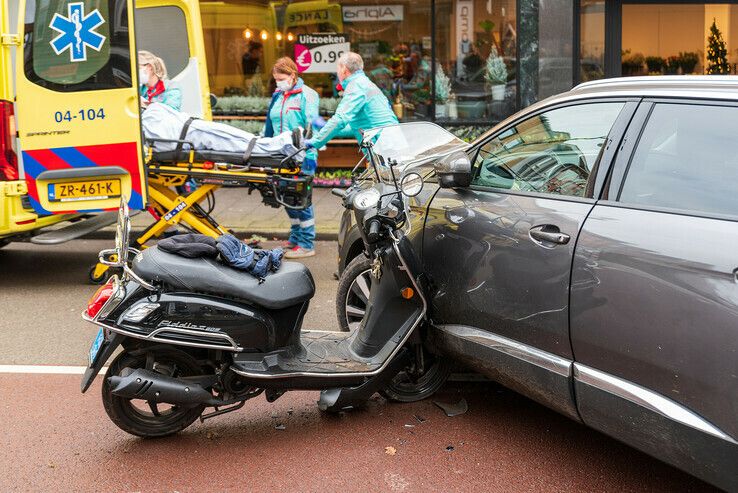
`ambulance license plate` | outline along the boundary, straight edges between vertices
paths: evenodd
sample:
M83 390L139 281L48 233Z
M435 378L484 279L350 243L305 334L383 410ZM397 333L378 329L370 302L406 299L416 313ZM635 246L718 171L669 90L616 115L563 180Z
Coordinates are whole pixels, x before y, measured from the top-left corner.
M121 191L120 179L107 179L105 180L84 181L64 183L53 183L48 185L48 192L49 200L58 202L77 201L106 199L120 197Z

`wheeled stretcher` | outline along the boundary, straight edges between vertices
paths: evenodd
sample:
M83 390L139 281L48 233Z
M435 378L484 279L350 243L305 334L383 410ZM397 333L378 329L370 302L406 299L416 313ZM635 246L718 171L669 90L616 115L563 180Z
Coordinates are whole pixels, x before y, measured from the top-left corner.
M215 203L215 193L221 186L241 186L247 189L249 194L256 190L261 194L264 205L300 210L311 206L312 175L302 173L300 163L296 158L297 152L292 155L268 155L251 153L252 146L244 153L239 153L196 149L192 143L185 140L165 140L169 144L176 144L173 150L155 151L155 145L166 139L147 139L146 163L148 176L149 204L148 211L155 219L136 240L139 249L145 248L148 241L161 235L168 229L177 225L215 238L230 231L218 223L212 215ZM94 282L103 282L107 277L107 266L99 263L90 271L90 279ZM191 178L196 180L198 187L189 194L180 192Z

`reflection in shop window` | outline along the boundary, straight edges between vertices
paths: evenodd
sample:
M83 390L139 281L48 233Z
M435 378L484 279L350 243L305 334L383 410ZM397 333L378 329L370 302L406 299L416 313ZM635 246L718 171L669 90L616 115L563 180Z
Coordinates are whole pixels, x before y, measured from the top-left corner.
M440 119L482 121L498 121L515 111L516 94L515 79L516 55L516 2L512 0L437 0L436 5L436 21L437 85L442 85L444 90L436 95L436 116ZM444 86L438 82L445 82L444 77L448 78L448 84Z
M708 56L708 46L710 38L714 35L713 26L724 40L728 48L727 57L728 73L735 73L735 66L738 61L738 28L738 6L727 4L686 3L682 4L665 3L661 4L633 5L625 4L622 8L622 74L626 76L631 75L671 75L704 74L710 63Z

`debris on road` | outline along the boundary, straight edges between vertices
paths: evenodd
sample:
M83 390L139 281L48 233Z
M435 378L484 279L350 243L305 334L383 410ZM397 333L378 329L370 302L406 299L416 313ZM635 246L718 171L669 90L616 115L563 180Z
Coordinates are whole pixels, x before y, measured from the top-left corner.
M426 421L426 418L423 417L417 414L415 414L414 417L418 422L418 423L422 423Z
M464 414L468 411L468 405L466 399L462 398L461 400L456 403L448 403L437 401L433 401L434 404L443 410L448 417L452 417Z
M278 430L285 430L286 428L286 426L285 425L280 423L280 424L275 425L275 429Z
M386 446L388 447L385 447L385 453L388 455L393 456L396 454L396 450L395 447L390 446Z
M448 445L445 450L450 452L454 450L454 446L450 445Z
M416 426L412 424L405 424L404 427L407 428L413 428Z

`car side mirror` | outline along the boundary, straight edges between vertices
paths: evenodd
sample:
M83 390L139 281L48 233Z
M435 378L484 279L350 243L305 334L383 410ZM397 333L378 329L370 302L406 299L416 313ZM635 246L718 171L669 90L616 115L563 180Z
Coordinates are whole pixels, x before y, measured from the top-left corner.
M442 159L435 163L434 167L438 180L440 188L447 188L468 187L471 182L471 162L466 153L458 152L450 155Z

